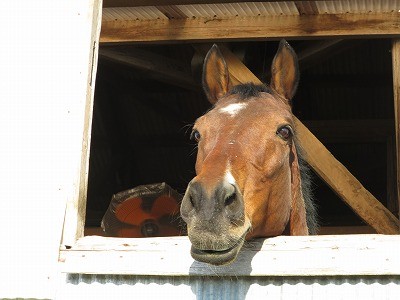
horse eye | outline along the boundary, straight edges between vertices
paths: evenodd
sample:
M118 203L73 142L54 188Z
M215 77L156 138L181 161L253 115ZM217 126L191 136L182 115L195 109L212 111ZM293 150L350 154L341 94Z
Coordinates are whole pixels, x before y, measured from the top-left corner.
M201 136L199 132L197 130L193 130L191 134L190 139L195 141L198 142L199 142Z
M277 131L277 135L281 137L282 139L287 140L292 137L293 134L292 131L291 127L287 125L280 127Z

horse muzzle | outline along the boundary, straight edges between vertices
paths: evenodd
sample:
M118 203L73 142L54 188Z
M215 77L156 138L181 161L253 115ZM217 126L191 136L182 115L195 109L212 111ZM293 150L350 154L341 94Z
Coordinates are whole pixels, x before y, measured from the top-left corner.
M199 249L195 247L192 242L191 255L196 261L203 262L214 265L225 265L233 262L236 258L245 240L245 235L244 235L232 245L231 243L227 248L221 248L217 250L213 249L212 250L208 249Z
M211 189L206 189L204 184L195 177L189 184L181 205L181 215L183 219L187 224L188 230L188 236L192 243L191 254L195 260L216 265L226 264L232 262L236 257L244 242L247 232L250 227L250 223L245 219L243 198L237 186L224 180Z

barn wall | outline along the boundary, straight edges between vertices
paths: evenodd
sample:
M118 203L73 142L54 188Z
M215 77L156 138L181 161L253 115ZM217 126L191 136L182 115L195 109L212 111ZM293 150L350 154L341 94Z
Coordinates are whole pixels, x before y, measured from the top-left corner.
M0 35L3 41L0 58L0 113L2 125L0 126L1 148L0 162L2 173L0 184L2 207L0 211L1 228L0 235L2 248L0 258L0 298L16 297L37 298L53 298L58 274L57 266L66 202L78 197L84 122L86 111L86 99L91 97L90 80L90 62L96 57L92 53L95 48L91 41L99 33L97 24L92 24L102 0L26 1L0 1L0 17L3 25L0 29Z
M271 277L175 277L149 276L122 276L86 275L70 274L67 282L58 292L59 299L110 299L116 297L120 299L218 299L222 300L249 299L278 299L282 300L291 299L332 299L336 300L343 299L397 299L400 291L400 277L389 276L385 277Z

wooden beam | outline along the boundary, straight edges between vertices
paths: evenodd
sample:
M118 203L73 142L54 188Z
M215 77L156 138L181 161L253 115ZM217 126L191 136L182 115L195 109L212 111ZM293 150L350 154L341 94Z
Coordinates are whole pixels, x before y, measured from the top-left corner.
M303 15L267 17L252 17L223 19L219 18L206 19L204 18L163 20L115 20L103 21L100 42L105 43L125 42L148 43L176 42L187 41L196 42L200 41L257 40L276 40L284 37L288 39L295 38L309 39L314 38L353 38L358 36L381 37L400 36L400 13L357 14L343 14Z
M305 159L314 170L363 220L374 228L378 233L391 234L399 234L399 220L368 191L362 185L325 147L299 120L295 117L296 132L299 138L301 146L304 151ZM261 82L230 50L225 47L220 47L228 66L230 75L234 84L250 82L260 84ZM194 46L197 51L204 52L208 47L203 46Z
M144 71L150 76L148 77L164 82L191 90L200 91L200 86L193 79L189 67L185 67L182 63L173 59L158 55L139 49L130 50L129 53L125 53L118 51L107 49L101 49L99 54L100 58L106 59L123 65Z
M188 237L140 238L107 238L95 236L87 236L81 239L69 250L63 248L60 253L59 266L62 273L99 274L119 274L166 276L206 276L207 278L217 276L231 276L235 278L244 276L317 276L358 275L400 275L400 236L370 235L359 235L319 236L282 236L265 239L256 239L247 247L243 247L236 260L232 264L224 266L211 266L205 263L196 262L190 255L190 249L191 245Z
M399 184L400 176L400 118L400 59L400 39L393 40L392 49L392 57L393 79L394 103L395 125L396 148L397 166L397 198L399 202L399 208L400 206L400 182Z
M103 0L103 8L112 7L127 7L150 6L154 6L177 5L183 5L202 4L225 3L232 3L255 2L287 2L287 0L219 0L215 1L211 0ZM318 1L326 1L324 0L313 0L313 2ZM340 1L338 0L332 0L335 1Z

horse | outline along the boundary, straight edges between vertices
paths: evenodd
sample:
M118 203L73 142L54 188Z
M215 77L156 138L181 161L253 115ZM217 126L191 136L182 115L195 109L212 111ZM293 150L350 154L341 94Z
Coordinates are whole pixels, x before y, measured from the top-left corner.
M181 216L187 226L187 231L191 246L191 255L195 260L215 265L229 264L235 260L245 241L260 237L271 237L281 235L302 235L315 234L316 228L315 209L310 196L309 181L298 145L291 106L291 102L297 88L299 79L299 70L297 56L286 40L282 40L272 63L270 84L257 85L248 83L232 86L230 82L228 67L218 46L214 44L205 57L203 68L202 83L206 96L213 106L208 112L195 121L191 137L197 144L197 156L195 166L196 176L189 182L180 207Z

